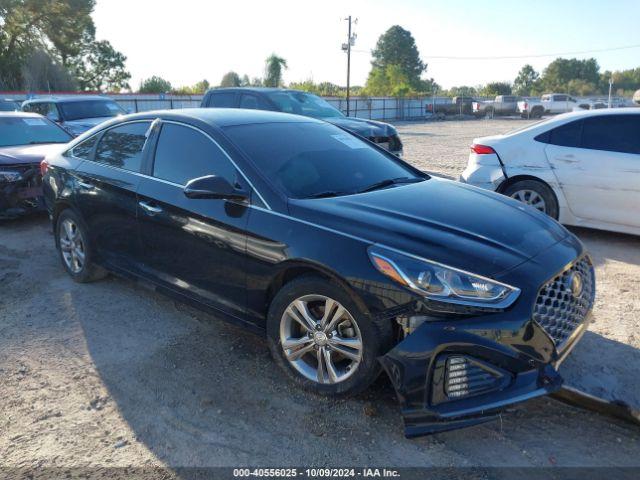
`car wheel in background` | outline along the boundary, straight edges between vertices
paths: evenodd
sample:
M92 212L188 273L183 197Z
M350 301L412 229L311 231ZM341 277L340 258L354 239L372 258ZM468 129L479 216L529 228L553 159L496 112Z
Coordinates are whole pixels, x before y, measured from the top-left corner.
M551 188L542 182L534 180L521 180L510 185L501 193L533 207L555 219L558 219L558 206L556 198Z
M105 270L92 262L92 252L88 240L87 231L78 215L70 209L65 209L58 217L55 231L56 245L64 268L74 281L81 283L85 283L98 280L105 277L108 274Z
M304 276L287 283L278 293L270 306L267 321L267 330L269 347L276 362L293 380L307 390L329 396L345 396L363 391L376 379L381 370L377 357L385 353L391 343L393 332L389 321L374 322L370 316L362 311L350 295L336 283L316 276Z
M542 118L543 114L544 113L542 108L534 108L531 113L531 117L534 118Z

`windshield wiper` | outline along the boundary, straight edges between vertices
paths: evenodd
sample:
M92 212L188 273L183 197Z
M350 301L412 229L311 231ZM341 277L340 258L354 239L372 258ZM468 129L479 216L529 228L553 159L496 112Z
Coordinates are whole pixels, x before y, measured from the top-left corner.
M322 191L305 197L303 198L307 199L326 198L347 195L350 193L346 192L330 190L327 190L329 191Z
M415 183L425 180L421 177L399 177L392 179L386 179L375 183L356 192L357 193L364 193L398 184Z

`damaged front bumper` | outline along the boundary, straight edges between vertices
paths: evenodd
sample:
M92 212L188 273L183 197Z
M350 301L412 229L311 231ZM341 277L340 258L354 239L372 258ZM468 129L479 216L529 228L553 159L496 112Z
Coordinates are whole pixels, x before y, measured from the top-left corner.
M419 326L379 360L391 380L399 399L407 438L465 427L491 420L506 406L555 392L561 388L563 380L556 370L586 331L592 317L591 310L595 294L595 279L590 258L584 254L567 263L565 259L579 248L573 241L563 241L554 248L519 266L513 272L518 275L529 273L520 301L509 310L474 314L466 317L431 317L423 314L421 321L413 322ZM569 291L564 289L578 273L583 275L583 291L568 301ZM545 272L555 262L562 266L550 280ZM555 315L539 316L540 308ZM570 327L567 321L567 310L572 315ZM576 317L577 307L583 308ZM413 319L419 319L419 311Z
M43 197L42 182L38 164L26 165L4 166L0 167L0 219L13 219L33 212L46 210Z
M525 322L521 333L506 332L468 323L482 322L482 318L465 320L464 325L457 322L426 322L384 356L379 359L394 386L400 402L407 438L470 426L492 420L500 410L507 406L557 391L562 385L563 381L556 368L582 336L590 320L589 315L561 351L556 351L552 342L542 328L532 320ZM553 351L549 357L534 352Z

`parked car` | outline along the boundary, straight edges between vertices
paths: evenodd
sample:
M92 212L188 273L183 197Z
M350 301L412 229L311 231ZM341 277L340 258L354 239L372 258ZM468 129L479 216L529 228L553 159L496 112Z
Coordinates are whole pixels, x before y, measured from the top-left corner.
M128 113L112 99L100 96L78 95L80 96L52 97L41 97L25 101L22 105L22 111L39 113L59 125L75 137L108 119Z
M159 290L265 334L276 364L299 386L327 396L342 396L362 391L375 380L383 366L399 395L408 437L476 424L491 419L499 408L557 390L563 382L556 369L588 327L595 288L593 266L580 241L554 220L509 198L452 181L429 176L358 136L320 120L273 112L231 109L187 109L179 111L148 112L115 119L74 140L65 151L43 161L45 195L63 268L78 282L97 280L110 271L149 282Z
M605 109L576 112L562 115L505 135L477 138L473 142L467 167L460 179L467 183L499 192L528 204L565 224L636 234L640 234L640 112L635 109Z
M518 105L519 97L512 95L499 95L492 101L474 101L472 104L472 111L475 116L480 117L487 116L492 117L495 115L515 115L518 111Z
M578 103L576 99L566 94L544 94L540 100L528 99L518 102L518 111L523 118L539 118L544 114L559 114L573 111L577 107Z
M603 109L608 107L607 103L601 100L595 100L592 99L580 101L576 107L574 107L573 111L588 110Z
M58 126L37 114L17 112L0 112L0 219L4 220L21 216L34 211L44 210L44 203L42 197L41 177L39 167L46 154L60 148L58 144L69 142L73 138Z
M475 101L474 98L466 96L452 97L451 102L443 103L435 102L435 113L433 103L428 103L425 107L427 113L438 115L470 115L473 113L472 106Z
M275 88L218 88L209 90L202 99L201 108L236 108L266 110L302 115L323 120L355 133L382 147L398 156L402 156L403 146L396 129L392 125L377 121L346 116L320 97L306 92L294 90Z
M0 99L0 112L11 111L20 111L20 105L15 101L11 99Z

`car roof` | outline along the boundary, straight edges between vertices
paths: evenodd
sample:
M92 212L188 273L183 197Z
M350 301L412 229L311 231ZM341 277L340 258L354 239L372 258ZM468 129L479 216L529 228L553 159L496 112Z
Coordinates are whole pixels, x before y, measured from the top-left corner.
M181 120L185 121L194 120L200 121L213 126L222 127L252 124L281 123L314 123L325 124L320 120L314 119L309 117L285 113L270 111L250 109L224 108L186 108L188 109L167 110L163 110L144 112L118 117L118 121L114 121L114 124L122 121L140 119L160 118L168 120Z
M221 88L214 88L210 89L207 93L223 92L248 92L261 93L284 92L289 92L306 93L311 95L315 95L310 92L306 92L302 90L298 90L285 88L269 87L225 87Z
M0 118L9 118L13 117L22 118L45 118L41 115L36 113L28 112L15 111L9 112L1 111L0 114Z
M44 96L31 99L27 100L25 103L45 102L60 103L73 102L86 101L84 100L112 101L112 99L108 97L96 95L77 95L73 96Z
M558 115L553 119L564 120L576 119L580 118L596 116L617 115L624 114L622 115L636 114L640 114L640 108L636 107L618 107L614 108L601 109L589 110L585 110L570 112Z

